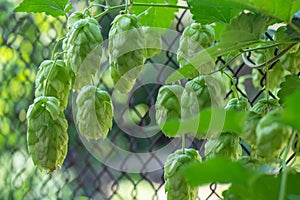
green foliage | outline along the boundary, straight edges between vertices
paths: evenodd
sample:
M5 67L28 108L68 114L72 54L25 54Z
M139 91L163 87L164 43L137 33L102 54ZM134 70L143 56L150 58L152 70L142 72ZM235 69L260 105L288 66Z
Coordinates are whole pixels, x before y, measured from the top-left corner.
M270 17L263 16L259 14L245 13L241 13L239 16L231 20L231 23L227 25L225 29L222 33L220 37L220 43L214 46L209 48L205 51L203 51L196 56L191 59L190 62L193 66L200 66L210 61L210 59L215 57L233 52L242 48L248 47L260 41L260 37L266 30L271 21ZM168 77L166 83L174 82L183 78L184 77L190 77L196 70L189 65L179 69Z
M67 5L68 1L69 0L42 0L44 1L36 0L23 0L23 1L19 6L14 9L14 12L44 12L48 15L52 15L54 17L60 16L64 15L70 11L72 7L69 5Z
M287 96L288 96L300 89L300 80L298 76L296 75L289 75L285 77L285 81L280 84L280 91L278 92L278 96L280 99L280 101L279 101L281 104L285 102Z
M140 16L139 19L141 23L142 24L146 26L156 27L165 28L169 28L173 19L174 19L174 13L178 11L178 9L177 8L159 7L152 7L151 4L154 4L165 3L165 0L139 0L139 3L145 3L148 5L142 6L135 6L133 5L131 9L132 9L135 15L139 15L144 12L146 12ZM177 4L177 0L168 0L168 4L176 5Z
M143 27L143 30L144 34L146 51L145 58L150 58L158 54L160 54L162 46L162 41L160 32L157 29L149 27Z
M298 89L298 91L293 93L290 95L286 97L285 103L285 107L284 111L282 115L282 121L290 125L294 128L299 132L300 132L299 115L300 106L299 101L300 96L300 92Z

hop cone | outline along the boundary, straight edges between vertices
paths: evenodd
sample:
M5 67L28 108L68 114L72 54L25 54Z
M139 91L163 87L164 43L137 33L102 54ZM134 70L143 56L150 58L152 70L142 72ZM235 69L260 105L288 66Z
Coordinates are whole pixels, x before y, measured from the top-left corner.
M165 85L167 86L162 86L159 91L158 94L155 106L156 110L156 121L158 125L163 126L166 121L172 119L180 119L181 117L181 97L183 90L184 90L182 86L178 85ZM167 133L164 134L168 135Z
M215 35L214 30L210 25L202 25L198 23L194 23L189 26L186 27L180 39L180 42L179 47L177 51L177 60L181 68L185 66L190 65L190 61L196 54L200 52L204 49L209 47L213 45L215 39ZM201 72L203 73L210 72L211 69L214 65L214 63L208 62L208 63L202 66L201 67ZM192 74L191 78L193 78L199 75L198 71L197 73L193 74ZM197 66L195 67L199 67L201 66Z
M257 144L256 155L270 161L274 160L279 157L283 149L287 144L290 136L292 132L292 130L290 127L279 122L280 116L280 110L275 110L271 112L270 112L262 118L261 119L258 124L256 128L256 134L257 138L256 143Z
M54 97L37 97L32 105L30 105L27 114L28 129L27 132L27 143L30 155L31 155L34 163L36 165L41 169L52 171L56 169L57 167L61 167L66 156L67 152L68 137L67 132L68 125L64 115L62 111L59 106L59 100Z
M246 111L250 110L251 106L248 101L248 99L244 97L239 97L241 98L234 98L230 99L225 107L226 110L231 110L242 111Z
M61 60L51 61L53 60L46 60L41 63L41 64L38 71L35 82L35 97L44 96L51 96L55 97L60 100L60 105L63 110L66 109L68 102L69 92L71 85L71 78L67 68L66 69L65 63Z
M88 85L82 88L77 97L76 102L77 109L76 116L76 122L78 126L80 133L88 139L97 139L101 138L104 139L107 135L112 126L113 110L113 106L111 101L110 96L107 92L100 89L95 86Z
M239 143L239 138L235 133L227 132L223 132L219 137L215 139L210 139L206 142L205 147L205 154L207 159L212 158L219 156L226 157L232 159L237 159L242 153L242 149L240 144Z
M220 106L222 104L223 96L222 94L223 86L222 80L220 79L216 76L199 76L191 80L186 83L184 92L183 92L181 100L182 104L182 110L183 108L182 116L183 118L187 118L195 116L202 110L211 106L212 105Z
M143 27L143 30L145 39L145 43L146 51L145 58L150 58L160 53L161 52L161 48L162 44L161 36L157 29L148 27Z
M145 50L144 47L144 35L140 25L136 16L131 14L124 14L118 16L114 19L113 24L109 32L109 50L111 70L111 76L115 84L117 90L123 93L128 93L132 88L136 80L141 72L144 61Z
M165 192L166 191L167 193L167 199L170 200L196 200L198 195L198 187L191 187L187 182L182 170L184 166L197 162L201 162L201 159L197 151L193 149L184 149L184 153L182 149L181 149L173 153L168 156L164 167Z
M66 38L63 44L63 49L67 52L65 55L65 61L67 66L69 67L76 78L73 88L76 90L80 90L83 86L89 84L91 81L91 75L95 75L100 66L102 51L101 44L103 40L98 22L93 18L87 18L81 19L75 22L75 18L76 19L81 17L76 15L74 17L69 19L68 23L73 25L68 33Z

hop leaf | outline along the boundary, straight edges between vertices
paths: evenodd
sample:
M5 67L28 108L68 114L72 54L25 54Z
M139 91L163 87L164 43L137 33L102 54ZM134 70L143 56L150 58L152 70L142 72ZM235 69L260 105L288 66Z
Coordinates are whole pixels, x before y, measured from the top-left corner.
M157 29L148 27L143 27L143 30L145 39L145 43L146 51L145 58L150 58L160 53L161 52L161 48L162 44L161 35L158 31Z
M185 177L183 173L183 167L193 163L201 162L201 159L197 151L193 149L184 149L184 151L180 149L169 155L167 158L164 168L165 191L167 192L167 199L170 200L196 200L198 195L198 187L191 187L187 182Z
M200 52L204 49L210 47L214 43L215 37L214 29L209 25L202 25L199 23L194 23L189 26L186 27L180 39L180 42L179 47L177 53L177 60L181 68L190 65L190 61L196 54ZM209 73L214 65L213 61L201 66L201 72L202 73ZM198 71L197 73L191 75L191 79L199 75ZM200 67L200 66L196 66L196 67Z
M49 170L50 171L54 171L57 167L61 167L63 163L67 153L68 136L67 133L68 124L62 111L59 106L59 100L54 97L48 97L42 96L35 99L33 104L29 106L27 114L28 129L27 132L27 143L30 155L31 155L34 163L36 165L41 169Z
M63 49L67 52L64 57L67 66L72 70L73 76L76 76L76 80L73 87L75 90L79 90L85 85L89 84L91 81L91 75L95 74L99 68L101 59L102 51L101 45L103 40L98 22L93 18L86 18L76 21L77 19L83 17L78 14L74 14L73 16L69 18L68 24L73 27L69 31L65 40L63 44Z
M181 96L183 92L184 88L182 86L178 85L165 85L167 86L162 86L159 91L158 94L155 106L156 112L156 121L158 125L163 126L166 121L172 119L180 119L181 117ZM168 136L168 133L164 133L164 134Z
M36 89L35 90L35 97L43 96L43 95L47 96L51 96L55 97L60 100L60 105L63 110L66 109L68 102L69 92L71 85L71 78L67 69L64 62L61 60L51 61L53 60L44 60L39 67L39 70L36 77L35 84Z
M224 132L217 138L208 140L205 145L205 154L207 159L208 159L220 156L226 157L234 160L241 156L242 152L242 149L240 144L239 143L239 137L234 133L228 132Z
M261 119L258 124L256 128L257 142L256 140L257 147L256 152L255 152L258 157L262 157L263 158L267 161L273 161L279 157L283 149L287 144L292 131L291 127L290 127L279 122L281 112L282 111L278 109L271 112L270 112Z
M108 132L112 127L113 110L113 106L111 101L110 96L107 92L100 89L95 86L88 85L83 87L79 93L76 102L77 109L76 114L76 122L78 126L80 133L88 139L97 139L101 138L102 139L106 138Z
M141 72L144 61L145 50L144 47L144 36L143 31L140 25L136 16L132 14L122 14L124 15L119 15L114 19L113 24L109 32L109 50L111 70L111 76L115 84L117 90L123 93L128 93L132 88L136 80Z

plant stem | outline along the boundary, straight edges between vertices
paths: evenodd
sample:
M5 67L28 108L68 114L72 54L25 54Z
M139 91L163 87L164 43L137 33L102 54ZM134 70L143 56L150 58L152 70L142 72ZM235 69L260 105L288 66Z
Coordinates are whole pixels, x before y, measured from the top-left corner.
M136 6L153 7L157 7L174 8L185 9L189 9L189 7L185 6L176 5L172 4L165 4L147 3L138 3L131 1L128 3L122 4L117 6L113 6L111 7L107 5L107 6L100 5L103 7L107 9L103 12L93 17L96 18L101 17L113 10L125 8L125 9L129 7L127 6ZM94 4L90 6L90 7L94 5L96 6L100 4Z
M184 154L185 148L185 134L183 134L181 138L182 140L182 148Z
M292 143L294 140L295 134L293 133L290 139L287 147L286 148L283 153L282 164L282 174L280 186L279 196L278 200L284 200L286 186L287 176L287 172L286 167L287 169L286 161L288 154L289 151L292 145Z
M185 6L176 5L170 4L164 4L148 3L140 3L134 2L133 1L132 6L140 6L151 7L149 6L156 7L174 8L185 9L189 9L189 7Z
M53 48L52 55L51 56L51 60L54 60L55 58L55 54L59 43L64 39L66 38L64 37L59 39L58 39L55 44Z
M240 98L238 92L236 88L236 81L232 76L227 73L228 72L223 71L223 72L230 80L232 84L232 87L231 88L233 92L238 99Z
M260 64L252 64L248 59L245 54L244 52L242 55L242 57L245 64L249 67L257 69L262 68L266 66L268 66L272 64L278 60L280 58L290 51L297 43L292 43L278 54L269 60Z

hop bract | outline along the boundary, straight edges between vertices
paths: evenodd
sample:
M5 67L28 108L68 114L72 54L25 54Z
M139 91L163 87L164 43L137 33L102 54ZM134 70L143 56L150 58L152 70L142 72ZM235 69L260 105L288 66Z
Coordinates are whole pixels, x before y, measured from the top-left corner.
M177 51L177 60L181 68L187 65L190 65L190 61L196 54L200 52L204 49L209 47L213 45L215 39L215 35L214 30L210 25L202 25L199 23L194 23L189 26L186 27L180 39L180 42L179 47ZM210 70L214 65L214 63L208 62L208 63L204 65L200 68L202 73L210 72ZM198 71L197 73L193 74L191 78L193 78L199 75ZM192 66L195 67L199 67L201 66Z
M112 127L113 110L113 106L111 101L110 96L107 92L96 87L96 86L89 85L83 87L79 93L76 102L77 109L76 114L76 122L78 126L79 131L85 138L90 139L97 139L101 138L102 139L106 138L108 132Z
M198 187L192 187L188 184L184 175L183 170L184 166L194 163L201 162L201 159L197 151L193 149L183 149L185 150L180 149L169 155L167 158L164 168L165 191L167 192L167 200L196 200L198 195Z
M57 61L49 60L44 60L39 67L39 70L36 77L35 84L35 97L44 96L52 96L57 98L60 102L60 106L62 109L66 109L68 102L69 92L71 85L71 78L67 68L66 69L65 63L61 60L55 60Z
M111 76L115 84L116 89L122 93L128 93L132 88L136 80L141 72L144 61L145 50L144 47L144 34L136 16L132 14L122 14L124 15L119 15L114 19L113 24L109 32L109 51L111 72Z
M27 136L27 143L29 152L32 157L34 164L36 165L41 169L49 170L50 171L54 171L57 167L61 167L63 163L67 153L68 137L67 131L68 125L67 121L59 105L60 103L58 99L54 97L48 97L42 96L35 99L33 104L29 108L27 114L27 121L28 125Z

